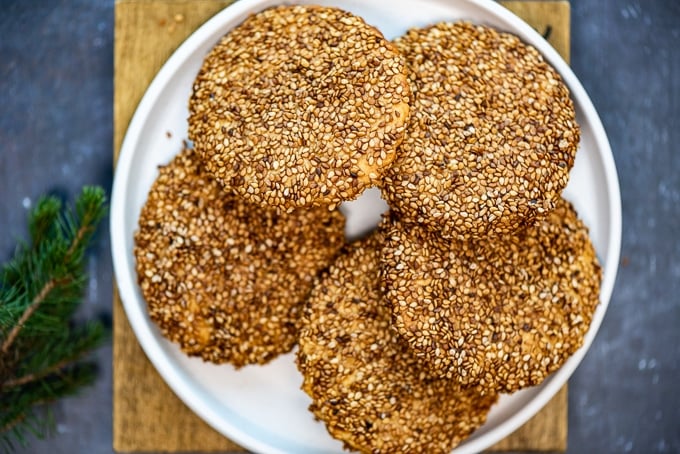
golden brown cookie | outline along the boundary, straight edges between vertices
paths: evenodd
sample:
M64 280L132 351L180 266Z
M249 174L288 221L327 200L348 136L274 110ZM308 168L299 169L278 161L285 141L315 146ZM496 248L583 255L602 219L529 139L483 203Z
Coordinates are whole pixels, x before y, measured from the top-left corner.
M534 226L506 238L468 243L442 239L392 217L380 225L386 239L381 254L381 268L387 299L392 308L396 329L420 357L436 372L465 386L508 392L541 383L549 374L557 370L581 345L598 302L601 271L586 228L569 202L559 199L555 210Z
M531 224L554 208L567 181L574 159L580 135L568 89L554 69L546 63L536 49L520 41L518 37L486 27L461 22L439 24L423 29L414 29L394 42L404 55L410 72L414 100L406 136L395 161L383 180L382 190L391 208L399 213L404 223L419 224L444 237L466 240L510 233Z
M275 206L290 210L296 207L326 205L334 206L345 200L354 199L366 188L377 182L394 159L396 148L403 137L409 112L410 91L403 58L379 31L358 17L339 9L316 6L278 6L253 15L226 35L208 54L194 83L190 101L189 136L204 158L207 168L221 184L252 202L264 206Z
M324 423L332 436L344 442L346 448L369 453L448 453L485 421L488 410L497 398L495 393L480 394L473 390L463 391L455 380L437 378L419 360L392 328L390 310L382 300L379 278L379 239L374 235L348 246L331 267L320 276L313 289L302 319L298 356L298 366L304 377L302 389L314 399L310 409Z
M179 344L185 353L216 363L228 362L237 367L253 363L266 363L279 354L291 350L297 339L300 312L317 272L330 263L344 243L344 218L339 212L321 208L298 210L290 214L280 214L276 211L248 204L225 192L202 168L198 154L187 148L160 170L140 215L134 250L139 283L151 317L166 338Z

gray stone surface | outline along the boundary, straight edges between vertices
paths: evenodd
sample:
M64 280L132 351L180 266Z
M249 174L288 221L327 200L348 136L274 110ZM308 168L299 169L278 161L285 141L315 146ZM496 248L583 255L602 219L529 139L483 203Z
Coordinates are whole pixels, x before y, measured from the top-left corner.
M593 346L570 382L569 453L680 452L680 207L680 9L680 3L672 0L631 1L573 0L572 5L572 65L598 110L610 138L621 181L624 223L621 267L608 313ZM110 189L112 178L112 119L113 1L0 0L0 247L0 260L10 256L17 238L25 235L25 213L40 194L51 191L71 200L83 184L98 183ZM111 349L108 345L96 354L103 372L95 386L55 406L58 433L48 441L35 441L24 452L49 453L111 453ZM86 316L110 316L112 279L108 234L104 227L92 249L89 264L91 278L83 311Z

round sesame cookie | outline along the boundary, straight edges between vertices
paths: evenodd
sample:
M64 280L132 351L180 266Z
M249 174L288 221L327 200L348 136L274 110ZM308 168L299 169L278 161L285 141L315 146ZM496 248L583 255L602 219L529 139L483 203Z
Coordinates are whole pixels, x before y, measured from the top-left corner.
M521 42L518 37L486 27L462 22L438 24L424 29L413 29L394 43L405 56L410 73L414 100L407 132L397 157L382 184L383 193L392 209L400 214L403 222L420 224L444 237L465 240L510 233L531 224L554 208L567 181L575 157L580 135L568 89L554 69L546 63L536 49Z
M598 302L601 271L586 228L569 202L559 199L555 209L535 225L507 238L474 242L444 240L416 227L410 228L395 218L387 219L380 225L386 239L381 254L381 273L385 287L385 299L391 304L396 329L422 359L439 375L455 380L462 385L505 392L511 392L541 383L549 374L557 370L581 345Z
M140 215L134 250L139 284L151 317L166 338L178 344L185 353L215 363L230 363L237 367L253 363L264 364L279 354L291 350L297 340L299 316L317 272L331 262L344 243L344 218L339 212L320 208L299 210L287 215L245 203L235 196L226 193L202 168L198 154L186 148L168 165L161 167Z
M488 410L498 397L495 393L481 394L474 390L464 390L454 381L435 377L416 357L392 328L390 310L382 300L379 279L379 239L374 235L349 246L329 269L320 276L312 292L302 318L297 364L304 377L302 388L314 400L309 409L324 423L332 436L344 442L346 448L371 453L447 453L485 421Z
M403 138L409 111L410 90L403 58L392 44L375 28L366 24L362 19L339 9L316 6L279 6L253 15L227 34L208 54L195 80L189 106L189 136L204 158L208 170L225 186L252 202L265 206L276 206L291 210L296 207L324 205L334 206L345 200L354 199L366 188L377 182L394 159L397 147Z

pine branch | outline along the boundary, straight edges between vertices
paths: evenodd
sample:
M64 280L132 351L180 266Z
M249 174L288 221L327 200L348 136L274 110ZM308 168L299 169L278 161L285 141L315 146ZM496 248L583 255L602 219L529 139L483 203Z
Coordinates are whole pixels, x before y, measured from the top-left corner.
M9 431L15 427L16 425L20 423L26 419L26 415L27 414L23 413L16 417L12 420L8 422L0 428L0 433L4 433Z
M12 330L0 349L1 353L6 353L14 340L17 336L27 320L30 318L47 296L59 283L56 279L50 279L42 288L31 303L26 309ZM72 255L81 248L83 241L93 230L95 226L93 222L98 219L88 206L80 206L78 210L83 218L81 227L76 232L70 244L63 260L66 262L72 260ZM38 235L38 239L41 240L43 235L50 230L50 226L44 223L50 219L44 215L34 218L34 224L33 233ZM48 199L46 203L48 214L53 216L57 213L53 209L58 206Z
M67 365L81 359L102 343L107 334L101 323L88 323L82 326L78 326L51 337L48 346L41 350L39 355L27 353L21 366L15 370L15 376L0 386L0 391L16 384L23 384L40 379L63 368Z
M88 354L101 343L105 336L105 332L101 324L93 323L66 335L63 340L58 340L53 343L55 352L45 352L37 358L41 359L44 354L48 359L46 365L38 364L32 364L27 360L29 366L27 369L33 371L17 377L9 379L0 386L0 392L4 389L23 385L43 379L51 375L59 372L68 366L78 361ZM69 348L73 351L72 355L64 358L61 353L64 347ZM52 356L56 359L49 358Z
M93 363L78 363L60 372L39 383L35 383L4 393L0 399L0 404L4 405L9 402L13 403L13 407L8 409L7 413L0 414L0 425L8 430L0 433L0 450L4 444L5 450L13 449L15 441L25 446L27 435L32 435L38 438L43 438L53 429L54 423L49 412L49 404L60 398L74 394L84 386L91 384L95 379L97 368Z
M9 334L7 338L2 345L1 352L6 354L13 342L16 338L26 322L38 308L55 286L58 283L54 280L51 280L46 283L32 302L26 309L19 319L17 323Z
M39 372L25 375L18 378L7 380L2 386L4 389L27 384L43 378L60 370L69 364L80 359L81 354L65 359Z
M106 330L100 322L93 322L82 325L74 325L73 316L81 301L87 280L84 265L86 248L106 210L104 193L101 188L85 187L77 200L74 209L64 209L61 202L52 196L41 199L29 216L30 243L19 243L13 258L0 269L0 448L10 449L17 442L23 444L28 433L41 438L51 429L50 418L44 415L45 404L75 392L95 379L96 366L82 360L106 338Z

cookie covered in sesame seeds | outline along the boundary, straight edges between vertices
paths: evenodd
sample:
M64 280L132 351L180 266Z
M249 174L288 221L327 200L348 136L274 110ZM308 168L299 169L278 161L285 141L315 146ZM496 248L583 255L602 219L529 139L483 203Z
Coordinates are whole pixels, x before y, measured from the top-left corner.
M324 205L334 206L357 197L363 190L377 182L394 159L397 147L403 138L409 111L410 90L403 57L381 33L358 17L336 8L298 5L273 7L251 16L223 37L207 56L195 80L189 106L189 137L204 158L208 170L226 187L254 203L291 210L296 207Z
M249 364L262 364L292 349L297 340L299 316L317 272L330 264L344 243L344 218L340 212L322 207L295 211L287 214L246 203L236 196L226 193L202 167L198 153L186 148L167 165L161 167L140 215L134 250L139 284L151 317L166 338L178 344L185 353L215 363L230 363L237 367Z
M394 42L404 55L411 77L413 101L407 133L397 157L382 183L383 194L393 210L398 212L404 222L422 225L441 236L464 240L511 233L533 223L553 209L567 183L570 169L573 165L580 135L568 89L558 74L533 47L524 43L516 36L483 26L459 22L437 24L428 28L411 30Z
M319 278L313 289L302 319L297 364L304 377L302 388L314 400L309 409L324 423L332 436L344 442L346 448L369 453L447 453L485 422L487 413L498 397L495 393L480 394L474 390L463 390L455 381L436 377L419 360L392 328L390 310L382 300L379 277L379 257L380 239L374 234L349 246Z
M423 361L428 363L432 370L465 386L508 392L539 384L551 373L557 370L582 344L599 300L601 270L585 226L569 202L559 199L555 209L535 225L506 238L473 242L445 240L420 229L403 224L396 217L386 218L381 225L385 240L381 255L381 273L385 287L385 298L391 306L397 331Z

